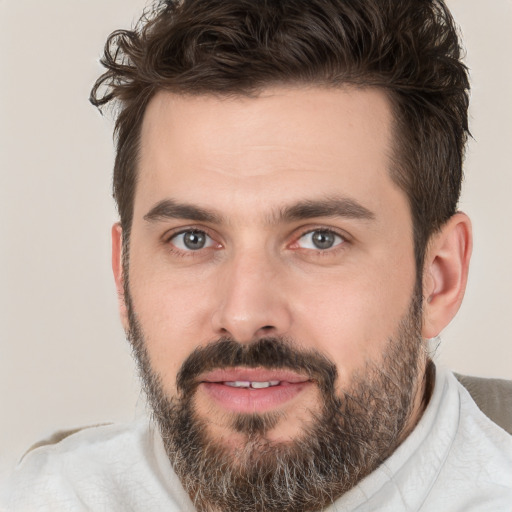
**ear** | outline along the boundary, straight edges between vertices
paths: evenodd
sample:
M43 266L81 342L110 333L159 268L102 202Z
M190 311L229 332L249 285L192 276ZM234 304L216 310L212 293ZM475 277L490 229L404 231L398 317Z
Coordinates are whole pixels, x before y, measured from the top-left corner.
M118 303L119 311L124 330L127 331L128 327L128 317L124 293L124 276L122 260L123 258L123 254L122 229L120 223L117 223L112 226L111 234L112 232L112 266L118 298Z
M423 321L422 336L427 339L436 337L451 321L459 309L466 289L472 245L472 232L470 219L463 213L455 213L428 244L425 259L423 279Z

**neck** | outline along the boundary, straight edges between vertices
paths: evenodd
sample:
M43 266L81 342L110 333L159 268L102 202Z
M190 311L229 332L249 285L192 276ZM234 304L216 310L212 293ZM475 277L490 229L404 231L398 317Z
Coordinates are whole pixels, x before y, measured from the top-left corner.
M411 411L408 422L407 422L400 439L400 444L407 438L417 425L427 407L433 392L435 381L436 367L430 358L426 358L425 362L423 366L423 370L418 377L416 393L412 404Z

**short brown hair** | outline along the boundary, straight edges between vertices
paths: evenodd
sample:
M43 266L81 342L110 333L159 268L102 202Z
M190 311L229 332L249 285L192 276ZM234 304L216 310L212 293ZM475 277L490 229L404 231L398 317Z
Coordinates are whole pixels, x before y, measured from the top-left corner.
M453 19L442 0L165 0L143 15L134 30L117 30L109 36L101 62L108 69L96 82L91 93L91 103L100 107L115 99L121 106L116 120L117 150L114 169L113 186L125 239L129 238L137 176L137 162L141 125L146 106L158 90L187 94L256 95L265 87L283 84L302 84L335 87L348 84L360 87L379 87L387 92L393 106L395 119L395 156L391 176L408 197L413 217L416 263L420 274L426 245L430 236L455 213L460 193L464 150L468 132L467 116L469 85L466 67L461 63L461 49Z

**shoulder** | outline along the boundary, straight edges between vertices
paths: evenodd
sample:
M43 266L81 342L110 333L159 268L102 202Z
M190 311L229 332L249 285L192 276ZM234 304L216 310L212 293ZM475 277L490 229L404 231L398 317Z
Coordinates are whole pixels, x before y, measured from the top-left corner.
M482 412L468 391L451 372L443 368L438 368L439 377L436 381L438 404L430 411L436 419L432 422L432 435L427 444L428 452L423 462L430 460L430 464L438 469L432 470L432 485L421 510L430 511L447 510L461 512L469 510L482 511L492 510L498 512L510 511L512 500L512 436ZM421 471L427 471L424 466Z
M73 475L76 470L82 475L89 470L98 471L114 462L116 467L128 463L148 437L147 423L139 422L127 424L111 424L86 427L70 431L64 431L58 432L49 438L34 445L23 457L15 472L29 474L36 470L38 474L45 471L53 472L58 469L69 469L69 476ZM124 454L120 458L119 454Z
M457 481L461 488L466 487L468 496L480 497L481 501L486 503L484 496L494 506L493 510L508 510L512 500L512 436L494 421L496 418L494 412L489 406L489 401L481 401L482 396L478 396L480 403L477 404L467 388L452 376L452 386L456 386L460 399L460 407L459 422L449 458L445 467L448 471L442 475L453 484ZM497 394L489 391L489 397L492 401L497 399ZM496 388L496 383L489 383L488 389Z
M460 398L460 414L458 432L458 438L465 447L466 452L471 445L475 455L480 454L482 467L496 468L498 474L502 472L507 478L506 485L512 489L512 436L508 430L512 426L507 422L510 418L510 410L506 410L506 405L503 400L507 395L507 381L501 381L497 379L486 379L466 376L462 382L458 375L455 382Z
M78 430L70 435L58 434L55 438L37 445L27 453L0 491L0 510L4 505L7 511L67 511L80 512L100 509L114 512L128 510L145 510L136 506L141 501L152 510L160 510L165 505L171 510L179 510L172 507L168 494L159 484L154 449L153 430L147 419L128 424L96 426Z
M491 378L486 378L454 374L457 379L468 392L473 400L481 411L489 418L507 432L512 435L512 381L503 379Z

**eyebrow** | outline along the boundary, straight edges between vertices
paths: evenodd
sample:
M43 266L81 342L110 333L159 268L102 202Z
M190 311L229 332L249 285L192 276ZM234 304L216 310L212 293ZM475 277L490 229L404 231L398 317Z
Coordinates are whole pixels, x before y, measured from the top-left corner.
M326 197L328 198L317 200L306 200L290 206L283 208L278 215L278 219L286 221L292 221L303 220L318 217L339 217L362 220L371 220L375 219L375 214L370 210L351 198L341 197Z
M361 220L372 220L376 217L374 213L353 199L344 197L328 197L322 199L301 201L289 206L285 206L269 217L269 224L276 224L284 222L291 222L319 217L338 217ZM143 218L149 222L157 222L172 219L186 219L198 222L206 222L214 224L223 224L223 218L219 213L194 205L178 202L172 199L164 199L156 204Z
M166 199L159 202L144 216L144 221L153 222L164 221L168 219L187 219L199 222L207 222L215 224L221 224L222 220L221 216L216 213L194 205L179 203L171 199Z

